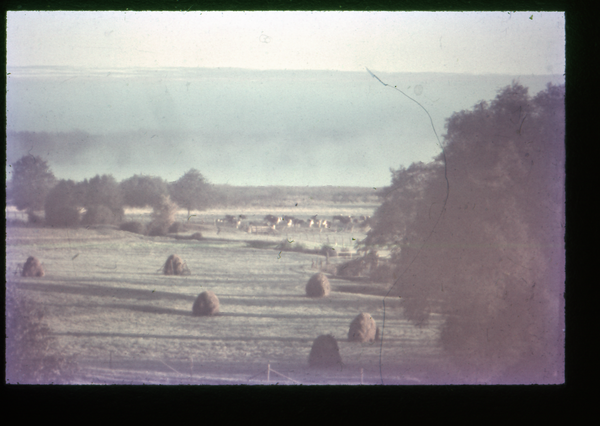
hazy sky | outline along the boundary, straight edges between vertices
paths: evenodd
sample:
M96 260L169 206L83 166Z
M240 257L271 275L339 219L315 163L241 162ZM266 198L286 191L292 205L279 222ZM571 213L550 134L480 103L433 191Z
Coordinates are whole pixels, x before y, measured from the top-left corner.
M123 12L33 12L8 12L7 29L7 62L8 66L57 65L96 67L232 67L256 69L298 69L360 71L365 67L382 72L433 72L531 74L560 74L565 68L564 43L564 13L550 12L489 13L471 12L442 13L428 12L408 13L386 12Z
M383 186L390 182L389 168L429 160L440 151L427 117L418 105L370 77L365 67L417 99L431 114L438 134L444 134L444 122L453 112L471 108L479 100L490 100L515 78L528 86L533 96L549 82L558 83L565 70L564 13L552 12L493 13L239 12L7 12L7 131L12 132L38 132L8 139L7 163L28 152L46 158L58 178L80 179L108 172L120 180L136 173L155 174L173 181L193 166L213 182L237 185L344 185ZM447 77L423 73L451 73Z

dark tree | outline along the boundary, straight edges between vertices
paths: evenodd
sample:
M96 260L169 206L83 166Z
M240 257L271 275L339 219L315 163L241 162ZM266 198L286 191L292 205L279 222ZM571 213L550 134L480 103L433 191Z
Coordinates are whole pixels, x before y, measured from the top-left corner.
M80 185L71 180L60 180L56 186L49 192L44 205L46 223L51 226L65 227L76 226L80 223L80 211L83 206L84 194Z
M456 112L448 121L445 139L445 164L441 155L432 164L413 164L409 168L393 171L392 185L384 190L384 201L374 216L372 228L364 242L363 250L390 249L391 253L393 295L402 297L405 315L416 323L425 323L432 312L442 314L446 321L441 334L443 347L457 371L468 380L534 381L540 383L560 382L562 367L564 301L561 294L564 289L564 86L550 86L532 99L525 88L515 83L501 91L491 104L482 102L469 111ZM447 194L446 175L451 189Z
M87 224L99 224L114 223L122 219L124 214L123 207L123 198L121 192L120 187L112 175L97 175L89 180L85 180L78 184L84 194L83 205L87 211L83 221Z
M20 210L27 210L31 212L43 209L45 200L47 195L55 184L56 180L47 163L39 157L28 155L23 157L12 166L13 172L10 188L10 200Z
M210 186L198 170L194 169L191 169L178 180L170 185L169 190L171 197L176 204L187 209L189 214L192 209L199 210L205 209L207 206L207 201L210 194Z
M161 201L161 196L169 194L168 183L159 177L149 176L135 175L125 180L120 183L121 190L123 195L124 205L132 207L152 207Z

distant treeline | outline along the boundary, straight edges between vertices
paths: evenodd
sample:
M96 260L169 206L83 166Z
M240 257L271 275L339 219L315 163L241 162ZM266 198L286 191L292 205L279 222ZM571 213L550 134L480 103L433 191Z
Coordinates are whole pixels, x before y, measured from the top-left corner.
M357 187L322 186L317 187L301 186L247 186L213 185L214 196L211 204L217 207L227 207L274 206L302 204L357 203L379 203L378 191L373 188Z

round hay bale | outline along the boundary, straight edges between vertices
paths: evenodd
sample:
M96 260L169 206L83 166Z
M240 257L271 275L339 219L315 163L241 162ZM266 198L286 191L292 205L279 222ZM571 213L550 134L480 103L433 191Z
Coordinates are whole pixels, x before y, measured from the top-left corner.
M209 316L217 314L219 311L219 301L216 295L211 291L207 290L199 294L194 303L192 309L192 316Z
M22 277L41 277L45 275L45 273L38 259L32 256L30 256L24 265L22 272Z
M182 259L178 255L173 254L168 258L163 267L163 271L164 275L182 275L190 273Z
M204 238L203 237L201 233L199 232L197 232L193 234L190 237L190 239L200 240Z
M369 313L361 313L351 322L348 334L348 341L366 342L370 342L375 341L378 336L378 330L375 322Z
M329 295L330 291L330 284L328 279L323 273L319 273L312 276L309 280L306 286L306 292L307 296L312 297L323 297Z
M343 365L337 342L335 338L331 335L320 335L314 341L310 352L308 361L310 367L334 367Z

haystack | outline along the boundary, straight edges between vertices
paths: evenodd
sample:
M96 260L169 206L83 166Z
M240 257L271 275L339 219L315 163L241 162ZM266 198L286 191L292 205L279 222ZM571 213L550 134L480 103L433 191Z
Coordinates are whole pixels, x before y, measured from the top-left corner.
M333 367L342 365L342 361L337 342L335 338L331 335L320 335L313 343L309 356L309 367Z
M375 341L378 336L376 324L370 314L366 313L361 313L351 322L348 334L348 341L366 342L370 342Z
M45 273L38 259L34 257L30 256L24 265L22 273L22 277L41 277L45 275Z
M186 265L180 257L174 254L168 258L163 267L163 271L164 275L188 275L190 272Z
M330 284L328 279L323 273L319 273L312 276L309 280L306 286L306 292L307 296L312 297L323 297L329 295L330 291Z
M190 239L201 240L204 238L200 232L196 232L190 236Z
M219 301L216 295L212 291L208 290L199 294L194 303L192 309L192 316L208 316L217 314L219 311Z

